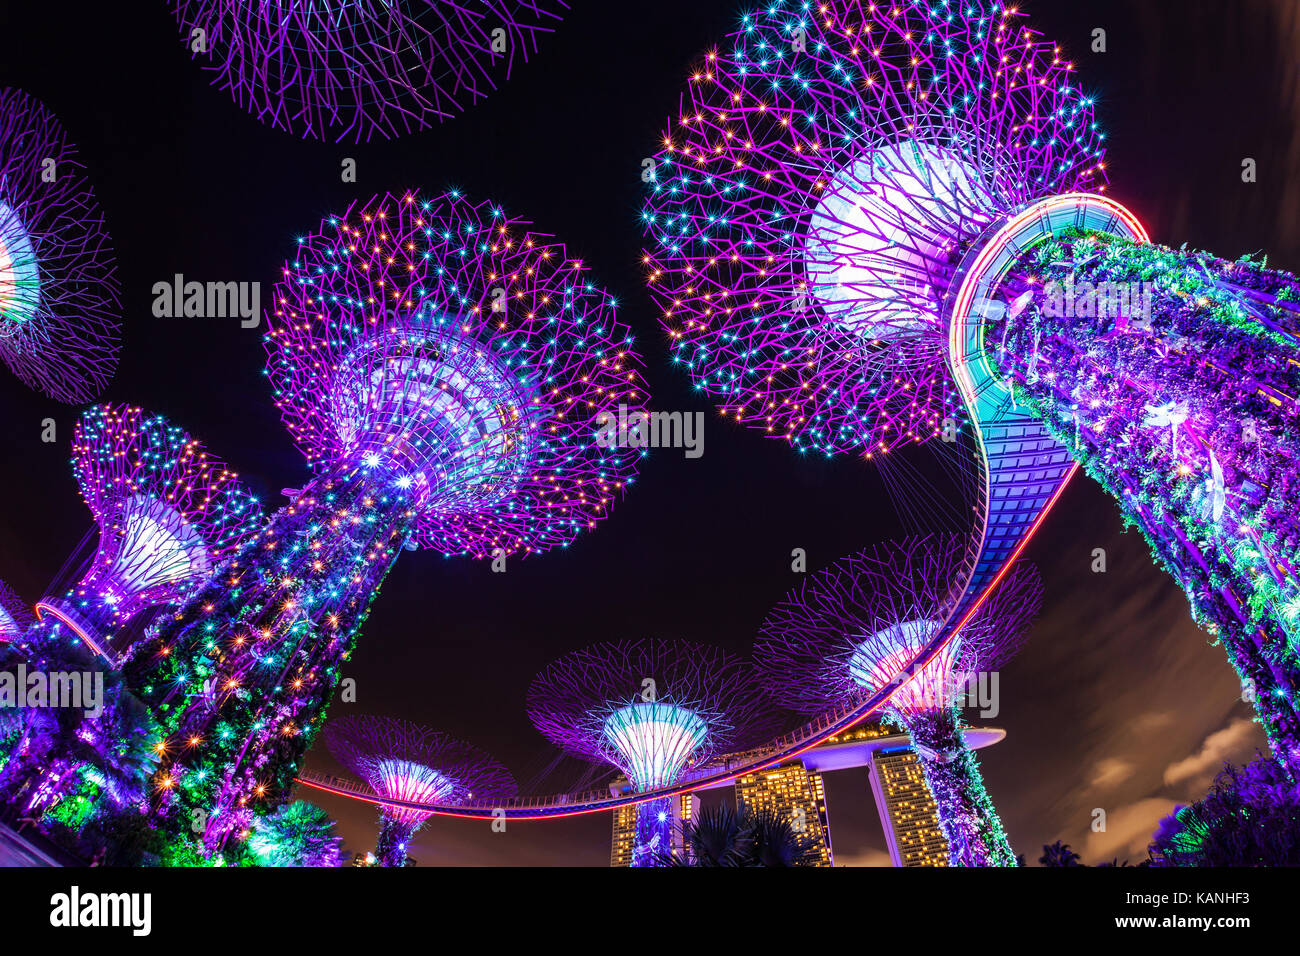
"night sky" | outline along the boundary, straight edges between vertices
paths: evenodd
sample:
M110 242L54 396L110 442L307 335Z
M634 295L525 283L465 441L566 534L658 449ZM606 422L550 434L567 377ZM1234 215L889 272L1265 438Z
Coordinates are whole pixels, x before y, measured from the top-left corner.
M730 31L740 8L731 0L663 0L653 5L578 1L558 32L492 96L446 124L393 142L357 146L298 141L247 116L192 63L164 3L7 3L0 14L0 86L21 86L57 113L89 168L116 247L125 301L123 362L104 399L165 413L235 467L272 511L309 475L280 422L262 374L261 329L241 329L238 319L154 319L151 286L178 273L198 281L261 281L264 304L297 235L377 192L458 187L561 239L621 301L620 316L636 331L654 409L706 411L705 455L690 460L674 449L654 452L611 516L565 551L510 562L507 574L491 574L487 563L423 552L403 555L379 595L347 675L357 681L357 710L405 717L470 740L501 758L527 790L550 793L609 778L557 756L527 720L522 703L530 677L553 657L595 640L656 635L716 643L744 654L765 614L796 581L789 553L804 547L813 571L874 542L919 530L947 530L969 506L928 449L900 452L887 474L860 459L814 460L718 416L673 366L640 272L640 164L675 111L691 62ZM1041 843L1064 839L1089 862L1139 857L1163 813L1202 794L1224 759L1241 762L1265 745L1223 652L1191 624L1184 595L1153 566L1139 532L1121 533L1118 509L1089 478L1077 476L1027 551L1046 581L1044 611L1024 652L1001 673L1003 743L982 752L988 786L1017 850L1036 861ZM1272 266L1300 270L1300 5L1290 0L1035 0L1030 21L1075 60L1108 134L1110 195L1134 209L1157 241L1205 248L1227 257L1265 250ZM6 374L1 376L0 577L35 602L91 529L66 459L77 409L51 403ZM435 819L417 836L412 854L422 864L608 864L609 814L514 824L498 835L484 822ZM888 864L864 768L826 777L837 865ZM375 811L362 803L304 793L336 816L350 851L371 848ZM342 158L357 159L358 183L340 183ZM56 418L60 442L41 443L41 421ZM1258 160L1258 183L1241 183L1241 160ZM929 486L899 497L888 489L915 477ZM308 766L339 772L320 744ZM1093 29L1106 29L1108 53L1090 53ZM1091 573L1093 548L1107 549L1107 573ZM1106 811L1106 832L1090 831L1097 808Z

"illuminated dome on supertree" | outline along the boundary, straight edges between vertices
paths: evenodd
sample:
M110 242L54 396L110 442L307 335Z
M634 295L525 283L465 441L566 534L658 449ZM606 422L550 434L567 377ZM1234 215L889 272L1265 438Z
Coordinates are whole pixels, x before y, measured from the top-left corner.
M24 384L58 401L77 404L94 399L106 386L117 368L120 346L120 285L105 221L76 150L49 109L23 91L0 88L0 358Z
M19 640L35 622L35 617L30 606L6 583L0 580L0 644L9 643Z
M849 704L888 687L896 687L886 706L886 715L910 735L948 843L951 866L1015 866L1015 857L982 778L975 753L965 740L959 707L971 681L1004 665L1022 645L1042 600L1037 571L1023 562L1015 565L959 634L921 664L913 666L941 625L939 613L960 581L962 542L945 535L909 538L863 551L810 576L767 616L753 650L758 671L776 701L801 713L816 714Z
M1277 756L1299 770L1300 510L1296 504L1300 457L1300 280L1257 263L1153 245L1133 213L1105 196L1103 138L1071 61L999 0L843 0L821 4L775 1L745 16L731 40L702 59L658 155L646 166L646 268L679 362L726 413L812 452L855 451L870 460L904 444L954 436L971 422L987 479L977 583L984 587L1037 525L1077 463L1109 490L1189 597L1194 617L1221 640L1250 689Z
M301 0L179 0L173 5L182 40L220 88L227 90L241 107L272 127L316 139L357 142L398 137L453 117L489 94L536 50L542 36L553 31L569 8L562 0L480 0L469 5L445 0L370 0L333 4Z
M685 770L702 765L711 758L763 737L775 729L777 718L749 663L719 648L678 640L647 639L594 644L555 660L531 682L527 698L529 716L536 728L562 751L588 761L609 764L623 773L637 793L657 790L679 782ZM632 866L649 865L672 847L672 797L664 796L637 803Z
M506 800L516 794L516 784L510 773L491 756L471 745L406 720L371 716L349 716L328 721L324 734L330 750L340 762L358 776L381 798L427 804L453 804L471 799L478 801ZM434 811L380 804L381 829L376 853L380 866L405 866L410 840Z
M128 648L112 646L112 637L144 608L177 603L211 576L220 561L240 548L267 520L259 503L225 464L209 454L198 441L160 414L149 414L139 407L100 405L85 410L75 426L72 450L73 472L99 530L96 552L85 575L61 597L50 597L37 604L37 612L57 621L114 667Z
M125 668L132 687L169 729L155 786L154 811L179 821L190 806L209 812L206 845L215 850L244 824L250 811L272 805L287 793L382 581L404 548L511 561L567 544L602 518L632 479L642 450L599 439L596 421L621 405L640 410L645 400L630 332L615 317L615 303L558 244L488 203L471 203L453 193L428 201L409 195L377 197L325 222L321 233L302 239L275 292L275 316L265 338L274 401L316 476L177 613L154 625Z

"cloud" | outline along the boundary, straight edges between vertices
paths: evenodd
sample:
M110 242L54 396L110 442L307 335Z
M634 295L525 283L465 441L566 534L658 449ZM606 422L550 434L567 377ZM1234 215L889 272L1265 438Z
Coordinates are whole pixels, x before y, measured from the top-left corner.
M1092 786L1104 789L1112 789L1129 778L1135 768L1134 764L1129 761L1116 758L1103 758L1095 763L1091 782Z
M1135 733L1146 733L1163 729L1171 725L1174 720L1174 713L1167 711L1152 711L1140 715L1133 720L1132 728Z
M1226 727L1212 733L1206 737L1197 753L1168 765L1165 769L1163 777L1166 786L1175 786L1191 781L1198 781L1192 789L1199 791L1207 788L1215 775L1221 770L1224 762L1241 762L1249 757L1256 745L1256 726L1253 721L1243 718L1236 718Z
M1122 863L1125 857L1136 863L1135 857L1144 858L1146 849L1162 818L1172 812L1177 802L1167 798L1154 797L1140 800L1120 807L1106 815L1106 830L1102 832L1087 832L1080 854L1085 864L1092 865L1118 857Z

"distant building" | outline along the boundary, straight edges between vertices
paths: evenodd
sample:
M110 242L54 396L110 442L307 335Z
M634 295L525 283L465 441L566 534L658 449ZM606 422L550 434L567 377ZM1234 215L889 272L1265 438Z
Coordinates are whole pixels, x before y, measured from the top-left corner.
M802 863L807 866L832 866L832 854L825 794L821 772L806 769L801 760L797 759L784 764L745 775L735 780L736 806L739 812L768 810L789 821L796 832L805 838L807 846Z
M812 829L812 849L804 865L833 866L828 810L823 784L823 773L868 766L870 784L883 826L892 866L947 866L948 846L939 826L936 806L924 782L922 772L908 736L882 723L867 722L834 736L791 761L706 787L711 790L734 784L737 809L768 807L797 821L801 808L805 826ZM635 808L625 806L614 811L611 866L629 866L635 821ZM758 762L767 751L751 750L725 756L700 770L703 775L732 767L740 769ZM977 750L1003 740L1005 731L994 728L967 728L964 732L968 745ZM698 799L682 795L677 801L693 800L689 806L679 803L674 830L674 854L682 854L680 822L698 815ZM630 785L621 777L610 786L616 794L626 792Z
M948 845L939 826L936 805L926 786L918 758L912 750L903 747L875 751L872 755L869 776L893 865L906 867L925 866L948 866Z
M619 806L613 812L613 822L610 867L631 867L636 827L636 804ZM692 794L682 794L673 799L672 842L671 853L681 859L685 853L682 828L699 814L700 799ZM619 779L611 787L617 791L627 788L626 780Z

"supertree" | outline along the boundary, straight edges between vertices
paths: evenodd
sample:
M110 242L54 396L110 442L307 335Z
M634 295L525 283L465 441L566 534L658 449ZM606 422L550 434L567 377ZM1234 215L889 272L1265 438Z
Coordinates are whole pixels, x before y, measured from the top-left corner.
M1005 664L1021 646L1042 599L1037 572L1024 562L1016 564L959 634L917 667L912 665L942 625L940 611L960 581L963 544L951 536L913 537L862 551L808 577L766 618L755 646L756 666L775 700L799 712L814 714L850 704L893 686L885 714L911 736L954 866L1015 866L1015 856L982 780L976 756L965 740L959 707L972 680Z
M22 91L0 88L0 358L24 384L58 401L75 404L91 400L103 390L116 370L120 348L120 285L105 221L76 150L48 107Z
M137 614L149 607L176 604L206 581L224 558L238 550L266 521L260 504L225 464L208 453L201 444L161 414L149 414L139 407L100 405L85 410L75 426L72 448L73 473L99 530L96 552L85 575L62 596L47 598L37 605L38 612L54 619L115 667L127 648L111 646L113 637Z
M1190 598L1194 616L1221 639L1253 695L1278 757L1300 768L1300 727L1296 703L1300 538L1297 510L1300 282L1247 259L1236 262L1151 244L1136 217L1105 196L1104 139L1071 62L999 0L840 0L819 4L777 0L744 17L729 46L709 52L694 72L678 117L646 171L647 274L680 362L725 411L809 451L879 457L902 444L953 437L972 421L988 470L1019 468L1026 483L1036 462L1065 479L1071 457L1107 488Z
M335 4L298 0L179 0L173 5L181 38L196 59L206 60L214 82L231 94L239 105L272 127L318 139L359 142L393 138L450 118L495 90L498 79L508 79L514 66L537 52L539 39L560 24L569 5L561 0L480 0L469 5L451 0L372 0Z
M677 783L685 770L772 732L778 720L749 663L716 647L677 640L644 639L594 644L555 660L532 681L527 696L528 714L537 729L563 751L588 761L608 763L622 772L637 792L650 792ZM665 796L638 802L632 866L648 865L672 846L672 798Z
M379 798L419 803L429 806L473 800L477 802L505 800L516 794L515 779L501 764L480 749L410 721L376 716L350 716L331 720L324 729L327 745L339 762L363 779ZM380 866L404 866L412 836L436 812L380 803L381 829L376 853Z
M5 582L0 581L0 644L9 643L19 639L35 622L35 616L25 601Z
M316 475L175 614L155 623L125 669L132 686L167 729L152 806L164 819L188 819L187 810L207 813L206 846L215 851L257 811L270 808L288 792L381 583L403 548L494 558L494 562L568 545L581 530L594 528L633 476L641 451L598 439L597 419L623 404L639 410L644 400L630 333L614 316L615 301L594 285L563 247L487 203L473 204L454 193L426 202L409 195L377 197L325 222L322 233L302 239L275 292L276 313L266 335L267 370L282 417Z

